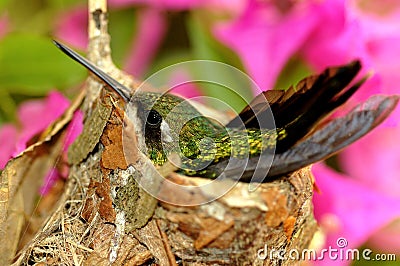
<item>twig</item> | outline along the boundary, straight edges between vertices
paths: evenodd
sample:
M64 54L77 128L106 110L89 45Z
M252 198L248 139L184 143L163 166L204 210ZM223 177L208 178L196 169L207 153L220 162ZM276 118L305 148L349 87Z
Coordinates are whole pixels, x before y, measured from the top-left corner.
M93 42L96 38L101 37L107 34L107 25L106 21L106 17L102 16L102 14L106 14L107 12L107 1L105 0L89 0L88 3L89 18L88 27L88 32L89 42Z
M108 32L108 21L107 0L88 0L88 15L89 19L88 24L88 37L89 41L88 48L88 52L87 56L89 60L123 84L130 88L136 87L137 85L133 79L122 71L114 66L111 56L111 50L110 46L111 38ZM87 93L83 109L89 112L91 105L99 96L103 84L94 78L89 80L86 92Z
M95 64L107 72L110 69L114 68L111 57L110 41L110 37L108 33L107 4L107 0L88 0L88 19L89 17L88 26L88 51L87 58ZM95 79L90 79L86 91L86 101L84 106L84 110L90 110L91 105L98 97L101 90L102 84Z

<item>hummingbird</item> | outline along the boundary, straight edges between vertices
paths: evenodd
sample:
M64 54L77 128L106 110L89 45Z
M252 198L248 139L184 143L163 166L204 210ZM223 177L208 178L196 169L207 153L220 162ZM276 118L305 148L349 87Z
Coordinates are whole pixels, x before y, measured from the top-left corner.
M209 178L229 178L245 182L268 182L287 175L299 169L330 157L368 133L385 119L397 105L399 97L378 95L372 97L352 110L343 117L327 120L328 115L347 101L361 86L365 82L366 76L355 83L353 81L361 69L361 62L356 60L346 65L327 68L320 74L307 77L287 90L268 90L261 93L234 118L225 125L205 116L188 101L181 97L168 93L147 92L143 91L133 93L130 89L120 83L73 50L54 40L55 45L71 58L81 64L97 77L133 110L135 125L145 138L141 147L154 165L162 165L169 160L169 154L177 153L181 159L177 172L189 176ZM272 113L272 119L262 119Z

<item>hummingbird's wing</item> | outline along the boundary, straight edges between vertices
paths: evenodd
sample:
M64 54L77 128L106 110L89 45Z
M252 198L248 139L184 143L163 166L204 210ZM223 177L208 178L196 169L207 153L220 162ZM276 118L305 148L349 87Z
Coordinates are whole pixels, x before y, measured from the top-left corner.
M215 171L219 173L224 173L225 177L236 179L245 182L267 182L302 168L318 161L326 159L357 140L366 134L382 122L391 112L395 107L399 100L399 96L390 96L374 95L365 102L359 105L344 117L332 120L323 127L317 130L311 135L284 152L275 155L269 154L264 156L274 156L273 161L271 166L263 166L262 162L271 160L271 158L252 157L247 161L239 162L229 169L225 169L227 162L209 166L209 170ZM255 171L259 174L254 175ZM243 174L243 166L245 170Z
M267 112L272 112L275 122L276 129L285 129L287 137L278 141L277 146L277 153L283 152L291 147L311 131L321 119L348 100L361 85L365 80L364 78L352 86L347 87L361 69L361 65L359 61L355 61L347 65L328 68L321 74L308 77L302 80L295 86L290 87L288 90L270 90L260 94L235 118L226 125L231 128L243 126L247 128L266 128L258 123Z

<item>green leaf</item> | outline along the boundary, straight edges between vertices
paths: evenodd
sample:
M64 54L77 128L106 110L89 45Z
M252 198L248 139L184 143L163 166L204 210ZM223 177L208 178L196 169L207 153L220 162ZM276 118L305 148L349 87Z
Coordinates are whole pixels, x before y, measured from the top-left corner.
M5 10L7 7L10 1L11 0L1 0L0 3L0 10L1 12Z
M118 65L124 65L127 54L132 46L132 38L134 31L136 27L136 14L134 9L120 9L116 10L111 10L109 14L109 19L110 23L109 26L109 30L112 42L111 43L111 48L114 62Z
M39 36L26 34L14 34L6 37L0 41L0 89L5 89L14 94L21 94L35 96L43 95L51 89L63 89L75 85L83 80L86 75L86 71L66 56L54 46L51 39Z
M193 60L193 59L189 51L181 50L174 50L167 54L163 54L155 59L152 63L150 67L150 68L146 74L147 77L166 67L179 63L186 61ZM169 77L165 77L167 81Z
M51 27L54 23L54 13L46 2L42 0L32 0L28 1L22 0L11 0L7 6L7 11L10 22L14 31L23 31L29 33L45 34L50 31Z
M69 8L73 8L80 4L80 5L84 7L86 3L85 3L80 0L47 0L47 3L45 3L53 9L62 10L66 11L65 10Z
M12 98L6 90L0 90L0 113L5 115L2 118L2 120L5 120L10 121L14 119L16 115L16 111L17 109L15 101Z

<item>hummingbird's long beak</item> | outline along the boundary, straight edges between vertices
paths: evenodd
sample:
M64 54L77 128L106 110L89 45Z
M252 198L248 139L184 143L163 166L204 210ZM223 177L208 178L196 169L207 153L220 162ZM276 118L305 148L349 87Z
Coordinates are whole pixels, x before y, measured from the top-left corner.
M101 70L93 64L83 57L71 49L53 39L53 43L62 51L70 57L82 65L99 78L113 89L126 103L129 102L130 98L130 90L126 87Z

